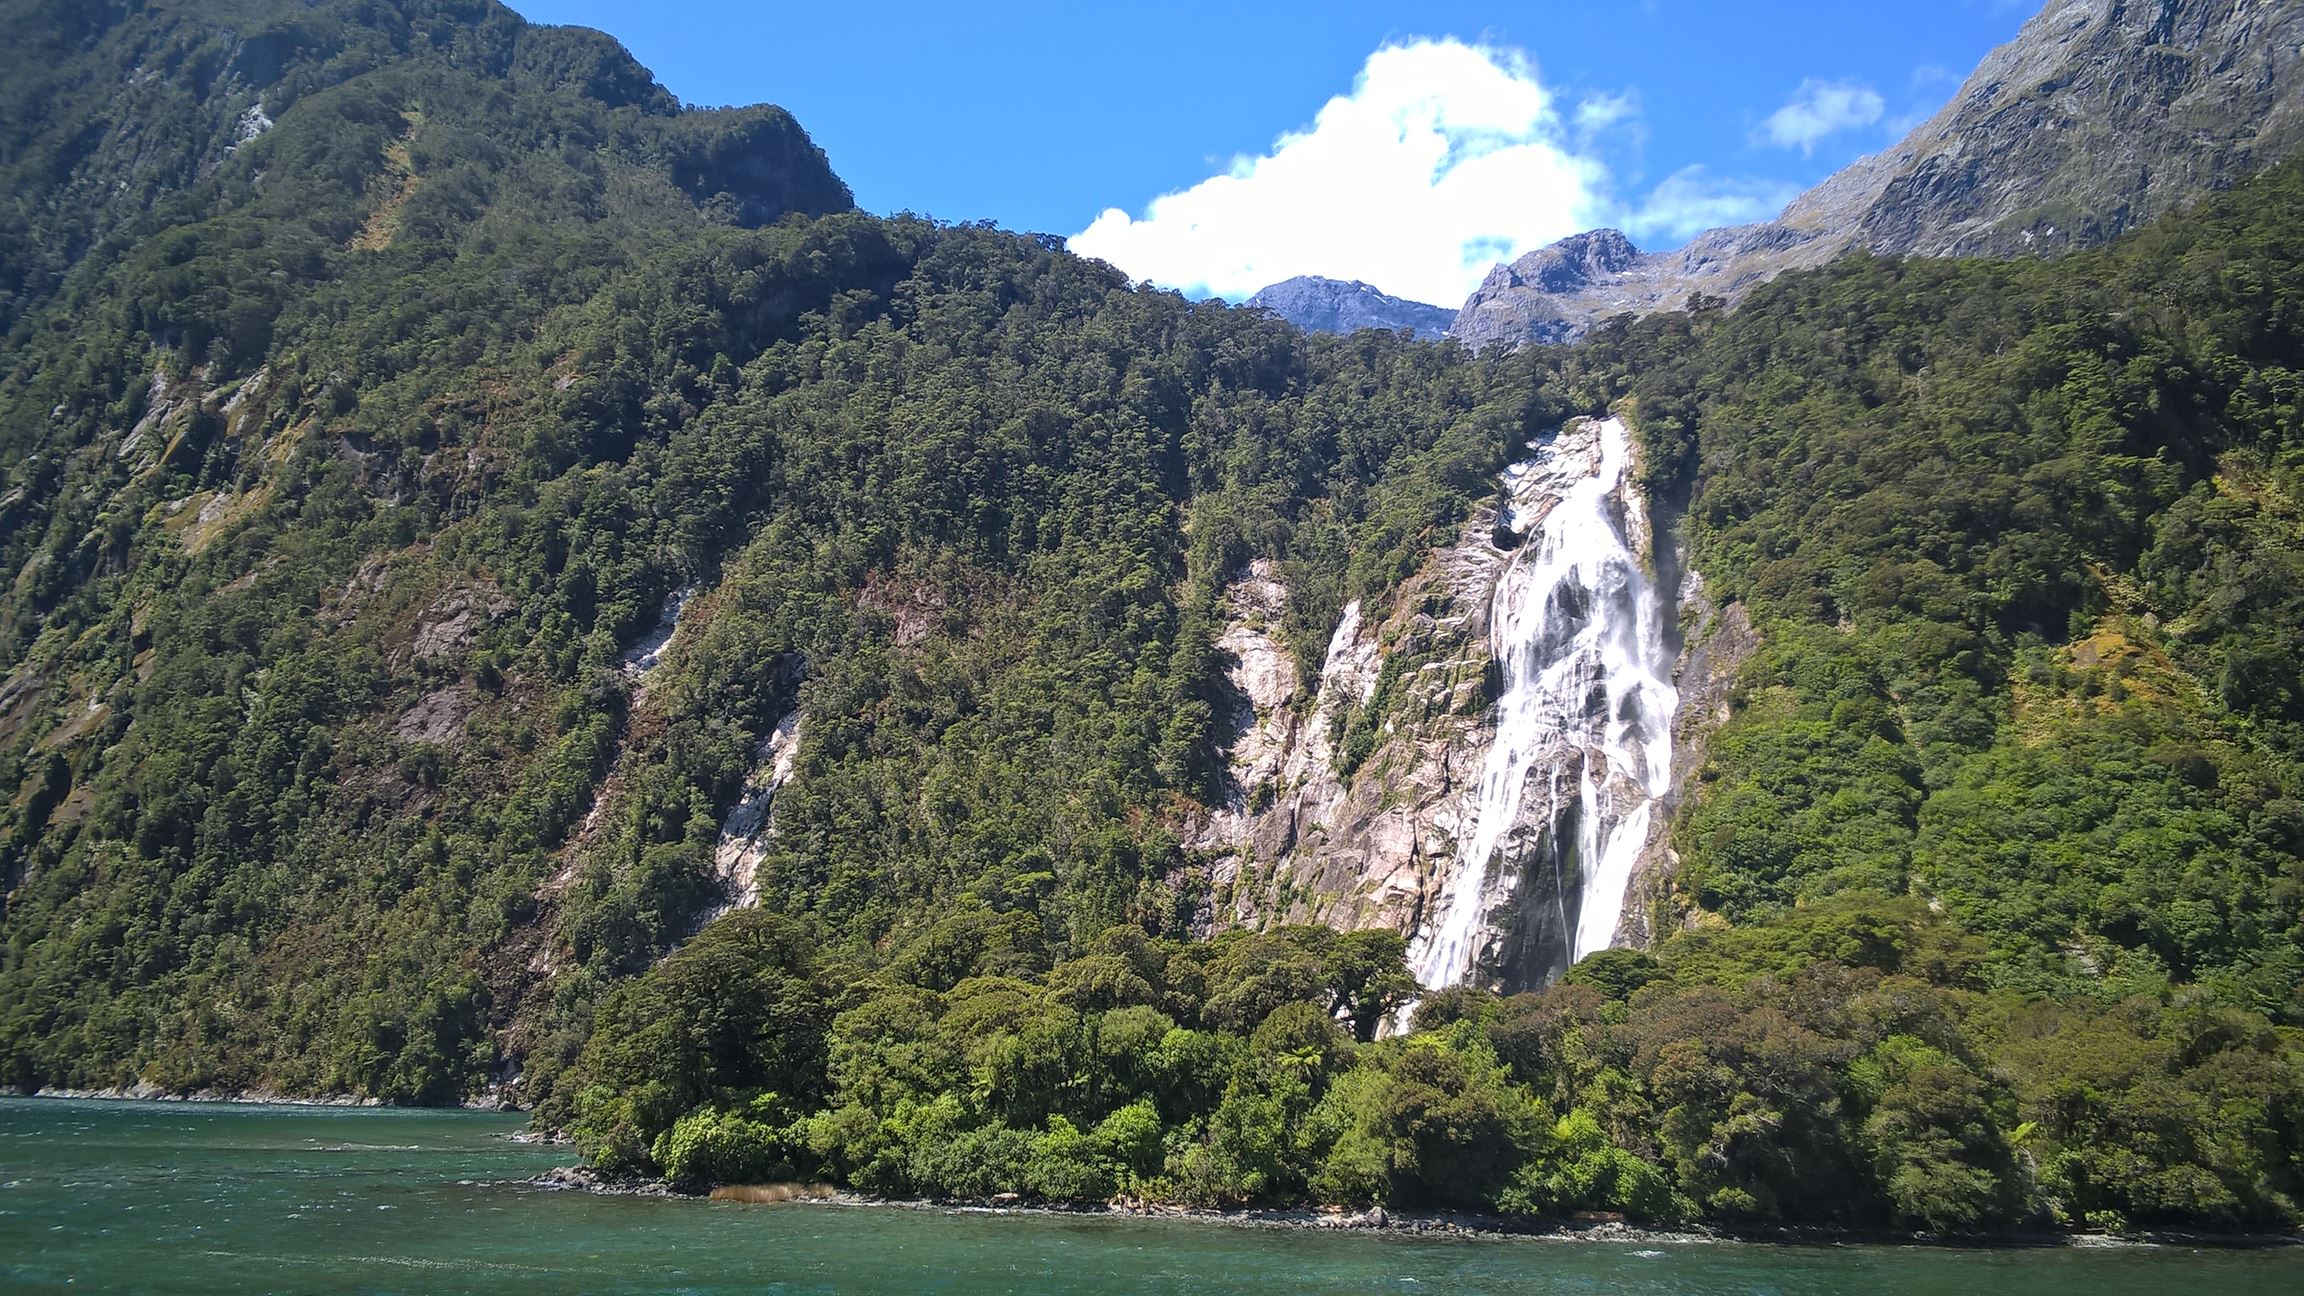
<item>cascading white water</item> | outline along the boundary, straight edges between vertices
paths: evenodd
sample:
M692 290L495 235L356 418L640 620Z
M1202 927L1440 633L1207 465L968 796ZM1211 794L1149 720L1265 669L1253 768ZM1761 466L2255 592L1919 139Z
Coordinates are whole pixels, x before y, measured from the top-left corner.
M621 665L628 677L643 683L661 662L665 651L677 631L681 614L688 602L697 592L696 585L687 585L673 592L665 601L658 621L642 639L621 656Z
M796 767L801 717L797 709L784 717L758 745L755 751L756 764L736 803L725 816L714 854L714 871L725 892L722 902L707 911L706 923L733 909L758 904L757 868L766 855L774 827L771 816L776 795L791 778Z
M1664 607L1641 555L1648 531L1643 501L1625 478L1630 454L1629 433L1619 420L1572 424L1502 476L1511 507L1506 523L1522 538L1493 594L1490 638L1504 686L1478 788L1473 831L1461 840L1438 912L1420 928L1410 956L1420 982L1432 988L1459 983L1471 973L1487 917L1532 861L1508 860L1515 868L1497 869L1499 853L1516 825L1575 825L1570 841L1542 831L1535 839L1550 843L1558 931L1569 962L1612 944L1632 875L1658 801L1670 790L1670 733L1678 696L1671 683ZM1579 897L1575 915L1566 910L1570 894Z

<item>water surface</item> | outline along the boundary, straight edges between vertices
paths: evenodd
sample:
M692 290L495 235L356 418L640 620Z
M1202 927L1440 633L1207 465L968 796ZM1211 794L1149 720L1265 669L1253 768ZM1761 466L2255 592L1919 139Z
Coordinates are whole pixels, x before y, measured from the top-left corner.
M1605 1244L1548 1240L1433 1240L1218 1227L1203 1224L811 1205L752 1206L540 1192L505 1183L568 1160L568 1149L511 1143L519 1117L457 1112L0 1099L0 1290L11 1292L334 1293L588 1292L601 1293L1257 1293L1568 1293L1929 1296L2009 1291L2029 1296L2123 1296L2182 1291L2229 1296L2304 1292L2304 1254L2149 1248L1960 1251L1924 1248Z

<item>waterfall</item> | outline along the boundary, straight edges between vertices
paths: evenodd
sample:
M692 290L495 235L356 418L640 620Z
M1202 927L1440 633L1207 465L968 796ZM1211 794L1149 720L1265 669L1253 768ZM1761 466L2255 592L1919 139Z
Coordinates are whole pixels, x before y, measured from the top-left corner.
M1520 540L1493 592L1489 637L1502 682L1493 731L1468 816L1473 829L1460 839L1437 911L1420 927L1409 955L1419 980L1429 988L1455 984L1473 976L1494 911L1518 896L1550 894L1537 923L1550 929L1546 976L1613 942L1633 871L1671 777L1670 736L1675 706L1664 599L1659 597L1643 556L1649 537L1644 503L1626 477L1630 435L1619 419L1578 423L1530 446L1532 455L1506 469L1501 480L1510 505L1502 521Z
M766 856L773 831L772 811L776 795L791 778L796 765L801 717L797 709L781 719L755 749L755 768L747 779L737 801L725 817L715 849L714 872L724 891L722 902L706 911L705 924L733 909L758 904L757 868Z
M679 588L666 598L658 620L644 637L621 656L621 667L629 678L644 681L661 662L664 652L677 631L681 614L690 598L697 592L697 587L692 584Z

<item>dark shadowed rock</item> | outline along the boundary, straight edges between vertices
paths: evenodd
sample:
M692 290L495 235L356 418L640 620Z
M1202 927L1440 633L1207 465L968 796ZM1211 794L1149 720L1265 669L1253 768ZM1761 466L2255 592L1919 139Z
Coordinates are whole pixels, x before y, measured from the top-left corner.
M1264 288L1245 302L1246 307L1265 309L1309 331L1344 335L1366 328L1388 330L1411 329L1418 338L1436 339L1446 335L1457 313L1446 308L1394 297L1362 282L1336 280L1318 276L1300 276Z

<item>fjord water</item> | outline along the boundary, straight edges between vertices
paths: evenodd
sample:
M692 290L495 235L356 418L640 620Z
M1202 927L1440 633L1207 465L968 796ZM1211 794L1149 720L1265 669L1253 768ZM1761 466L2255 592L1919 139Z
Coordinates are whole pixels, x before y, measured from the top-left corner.
M722 1293L1605 1293L1925 1296L2020 1290L2028 1296L2119 1296L2187 1289L2233 1296L2304 1291L2304 1257L2292 1251L2229 1252L2155 1248L1959 1251L1936 1249L1510 1240L1444 1240L1224 1227L1188 1222L797 1204L758 1206L547 1192L510 1183L568 1159L568 1150L510 1142L520 1118L464 1112L0 1099L0 1291L461 1293L466 1292Z
M1666 609L1646 568L1647 521L1640 491L1629 489L1630 432L1619 418L1572 424L1505 470L1506 525L1521 538L1493 594L1489 637L1503 687L1495 711L1495 731L1479 778L1472 830L1457 854L1437 920L1421 935L1411 961L1426 986L1456 985L1470 974L1497 882L1489 874L1507 834L1518 822L1548 825L1549 859L1511 861L1521 868L1550 868L1562 962L1545 972L1555 975L1584 954L1611 945L1656 802L1669 791L1671 726L1677 702L1665 632Z

